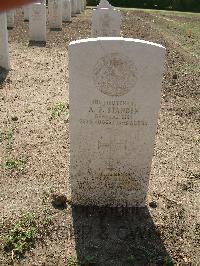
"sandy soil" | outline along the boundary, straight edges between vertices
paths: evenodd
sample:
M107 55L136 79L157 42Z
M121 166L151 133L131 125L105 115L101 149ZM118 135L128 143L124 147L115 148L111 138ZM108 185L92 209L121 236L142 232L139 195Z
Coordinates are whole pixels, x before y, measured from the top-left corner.
M86 256L95 256L92 265L110 266L115 265L170 265L166 258L172 257L176 265L200 265L199 238L200 230L199 203L199 181L200 177L199 166L199 108L200 80L197 72L186 70L188 66L195 66L198 62L197 58L193 57L169 38L158 31L160 21L156 16L137 11L123 11L123 19L122 36L145 39L163 44L167 49L166 69L163 85L161 107L152 168L149 195L149 207L142 209L118 209L83 207L71 206L69 196L69 141L67 111L61 111L61 116L55 114L60 106L68 107L68 45L71 40L90 37L91 11L87 10L84 14L74 17L71 23L64 24L62 31L48 31L48 38L46 46L28 42L28 23L24 21L20 8L17 13L15 28L9 31L11 70L8 74L0 69L0 136L0 183L1 187L0 200L1 247L0 252L0 265L66 265L70 255L77 256L79 261L83 262ZM24 257L19 260L13 259L10 253L4 250L4 238L23 214L29 212L33 212L37 214L40 224L49 214L51 222L42 237L37 242L35 247L26 253ZM52 203L52 198L56 194L65 195L67 203L63 208L56 208ZM199 23L199 19L190 17L195 20Z

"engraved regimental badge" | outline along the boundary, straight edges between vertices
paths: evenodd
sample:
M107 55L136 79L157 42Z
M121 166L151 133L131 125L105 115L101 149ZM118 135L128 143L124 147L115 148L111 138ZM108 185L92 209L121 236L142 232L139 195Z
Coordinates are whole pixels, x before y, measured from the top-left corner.
M111 96L121 96L126 94L134 88L136 81L136 69L134 64L132 60L125 56L119 53L111 53L99 59L94 68L93 78L96 88L101 92L106 95Z

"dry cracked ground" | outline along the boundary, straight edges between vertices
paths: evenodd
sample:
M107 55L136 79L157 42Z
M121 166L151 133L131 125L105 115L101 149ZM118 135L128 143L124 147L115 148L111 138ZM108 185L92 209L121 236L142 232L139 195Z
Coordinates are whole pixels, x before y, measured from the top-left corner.
M24 22L22 12L18 8L14 29L9 30L9 38L11 69L8 73L0 69L0 181L0 219L1 231L0 265L48 265L95 265L106 266L147 265L200 265L200 237L199 186L200 172L199 168L200 120L199 102L200 90L199 66L200 46L200 15L168 12L157 12L134 10L122 10L123 19L122 36L150 40L164 45L167 49L167 57L162 92L162 98L149 189L149 206L141 209L122 209L72 206L69 197L69 129L68 112L70 107L68 101L68 45L70 41L89 37L91 26L91 10L87 9L84 14L74 17L71 23L64 23L62 31L48 31L47 45L28 42L28 22Z

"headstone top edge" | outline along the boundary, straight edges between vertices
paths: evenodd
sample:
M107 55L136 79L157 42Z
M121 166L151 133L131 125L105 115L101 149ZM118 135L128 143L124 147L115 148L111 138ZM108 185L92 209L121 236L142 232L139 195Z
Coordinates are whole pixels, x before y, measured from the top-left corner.
M104 10L110 10L110 8L108 7L101 7L100 9L102 10L106 9ZM99 8L94 8L93 10L95 11L99 10Z
M1 17L2 15L6 16L7 12L5 11L1 12L0 13Z
M104 11L105 10L111 12L115 11L116 12L120 12L120 9L113 7L115 8L104 7L100 7L102 8L96 8L92 9L93 13L95 10L95 12Z
M36 3L32 3L32 5L45 5L43 3L39 2L34 2Z
M166 49L163 45L156 43L148 41L137 39L131 38L115 37L98 37L96 38L81 39L79 40L73 41L69 43L69 46L71 46L84 43L98 42L105 41L115 41L132 42L137 43L150 45L156 47L158 47L162 49L166 50Z
M101 0L99 4L98 6L97 4L97 9L102 8L113 8L113 6L106 0Z

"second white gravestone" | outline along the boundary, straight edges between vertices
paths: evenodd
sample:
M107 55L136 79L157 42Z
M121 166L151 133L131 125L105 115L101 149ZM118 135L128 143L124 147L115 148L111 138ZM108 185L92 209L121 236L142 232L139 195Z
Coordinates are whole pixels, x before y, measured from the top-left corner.
M49 18L49 25L50 29L62 29L62 1L60 0L49 0L48 2Z
M69 0L63 0L62 5L62 21L65 22L70 22L71 20L71 1Z
M70 77L70 161L70 171L72 198L73 204L105 206L145 206L151 165L161 94L161 84L163 71L165 48L157 44L139 40L120 38L102 38L82 40L72 42L69 47Z
M13 28L14 26L14 20L15 14L15 10L11 10L7 12L7 28Z
M9 58L8 43L8 39L7 22L7 18L6 13L0 13L0 67L4 68L8 70L9 70L10 66Z
M97 9L93 10L92 15L92 25L91 36L94 37L119 37L120 35L121 19L121 15L119 10L116 10L112 5L111 6L107 0L101 0L100 4L97 7Z
M25 5L23 8L24 17L24 21L28 21L29 19L29 11L30 5Z
M42 3L35 3L31 5L29 13L29 39L32 41L41 41L45 42L46 40L46 5Z
M76 15L77 5L77 0L71 0L71 8L72 16L75 16Z

